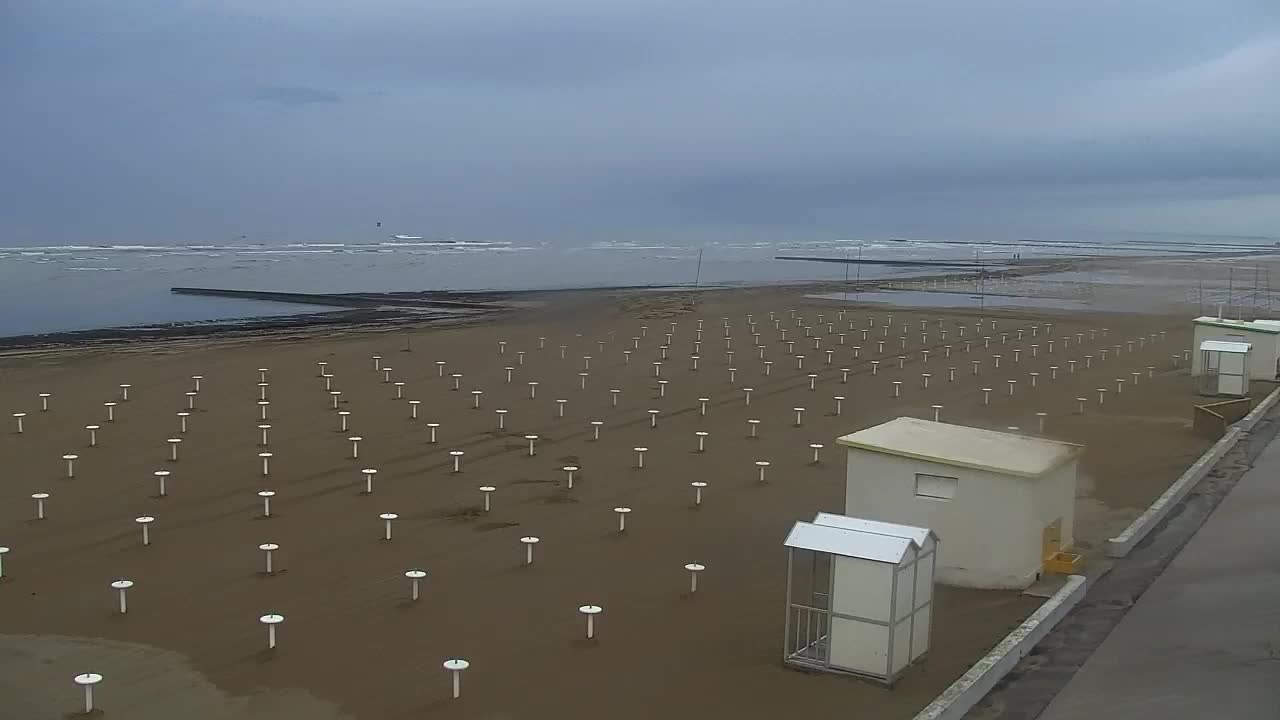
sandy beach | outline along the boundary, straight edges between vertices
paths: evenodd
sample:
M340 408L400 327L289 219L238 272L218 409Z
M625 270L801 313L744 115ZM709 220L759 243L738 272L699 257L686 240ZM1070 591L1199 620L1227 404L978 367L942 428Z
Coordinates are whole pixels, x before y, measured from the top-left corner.
M796 288L750 288L701 293L579 293L470 325L178 342L142 342L0 359L1 454L8 470L0 508L0 543L9 547L0 597L0 691L18 718L62 718L80 705L72 674L92 670L106 675L98 696L107 718L359 718L768 717L855 710L870 718L909 718L1040 603L1020 593L940 588L930 656L891 689L849 678L798 672L781 664L786 530L818 511L843 511L845 459L834 438L903 415L953 422L1034 433L1043 411L1046 436L1084 444L1076 519L1077 547L1096 562L1099 543L1131 520L1211 443L1190 430L1194 390L1174 361L1191 342L1186 315L903 309L808 299ZM440 662L457 655L471 661L456 702ZM127 615L119 615L111 580L134 579ZM276 650L267 651L264 613L284 614ZM584 639L583 604L602 605L594 641ZM411 567L428 570L419 602L409 601ZM183 434L178 430L195 374L203 377ZM660 378L653 375L671 323L677 324ZM706 564L694 596L683 565ZM280 544L268 576L259 543ZM267 421L261 420L259 368L266 368ZM145 548L134 517L155 516ZM46 519L36 521L35 492L47 492ZM540 537L531 566L519 538ZM625 534L616 532L618 506L631 507ZM691 481L706 481L702 505L694 506ZM390 543L379 514L398 513ZM697 371L691 361L699 320L703 335ZM169 470L165 497L158 496L156 470ZM767 483L757 482L756 460L770 461ZM274 490L269 519L256 492ZM755 320L768 375L747 323ZM364 468L376 469L373 492L366 495ZM479 485L496 487L484 513ZM341 396L326 393L321 361ZM260 452L271 452L269 476L262 476ZM345 433L331 403L350 413ZM181 439L178 461L170 460L170 438ZM751 418L761 419L758 438L747 437ZM97 424L97 447L89 447L88 424ZM725 355L725 317L735 355ZM564 465L579 467L570 491ZM71 479L62 456L77 454ZM10 414L26 412L20 435ZM649 447L640 470L634 447ZM464 451L455 474L450 450ZM814 465L809 443L824 444ZM52 394L43 413L38 393Z

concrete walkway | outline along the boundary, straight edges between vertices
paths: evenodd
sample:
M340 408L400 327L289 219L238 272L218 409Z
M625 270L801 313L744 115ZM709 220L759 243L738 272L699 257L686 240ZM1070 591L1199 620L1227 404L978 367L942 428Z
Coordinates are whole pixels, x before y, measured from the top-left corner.
M1095 720L1102 718L1185 720L1212 718L1243 720L1280 718L1280 441L1271 443L1190 541L1044 711L1039 720Z

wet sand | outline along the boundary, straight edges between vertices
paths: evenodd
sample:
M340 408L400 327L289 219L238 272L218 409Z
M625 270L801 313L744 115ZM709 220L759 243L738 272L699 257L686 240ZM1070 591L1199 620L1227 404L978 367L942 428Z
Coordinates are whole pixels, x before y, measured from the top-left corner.
M9 546L0 600L0 674L32 679L5 690L32 717L63 717L81 703L70 674L91 669L107 675L98 697L109 716L185 715L197 686L217 688L209 717L249 718L252 697L274 717L649 718L658 715L760 717L855 710L871 718L908 718L1039 604L1023 594L940 588L930 656L891 690L853 679L794 671L781 665L785 556L780 543L792 522L843 508L844 458L832 441L838 436L901 415L932 417L931 404L942 404L943 421L1035 431L1037 411L1047 412L1046 435L1085 444L1076 534L1086 552L1128 522L1210 444L1189 429L1194 387L1170 359L1191 341L1185 316L989 313L999 326L988 348L973 335L978 314L939 310L896 311L884 355L874 350L889 311L804 299L801 290L765 288L699 294L578 295L472 326L209 343L153 343L0 360L1 454L9 470L0 505L0 543ZM269 368L269 448L259 447L258 368ZM316 363L327 362L351 429L341 433ZM671 321L678 322L660 399L652 365ZM440 663L453 655L472 661L456 703ZM1100 349L1164 330L1165 340L1100 360ZM278 650L268 653L259 614L284 613ZM177 426L194 373L204 377L186 435ZM579 604L602 604L596 642L586 642ZM117 615L111 579L134 579L128 616ZM767 318L772 310L806 358L801 371ZM753 313L773 371L765 377L745 321ZM427 568L420 602L411 604L405 569ZM736 382L730 383L721 317L732 323ZM262 573L262 542L280 543L273 576ZM689 597L685 562L705 563L697 595ZM789 318L793 308L823 341L818 352ZM699 317L704 323L700 368L693 372L689 358ZM153 514L152 546L143 548L134 516ZM36 522L30 492L49 492L48 519ZM404 400L371 364L375 353L403 386ZM118 383L133 385L109 424L101 403L119 399ZM523 567L523 535L540 536L534 565ZM257 490L274 489L271 520L262 518ZM382 541L384 511L399 513L392 542ZM166 498L157 497L154 470L171 470ZM479 485L496 486L491 513L482 512ZM908 325L905 369L897 370L897 339ZM1054 338L1072 337L1049 353L1042 332L1052 321ZM754 460L770 460L769 483L757 484ZM25 434L15 434L8 413L26 411ZM365 496L362 468L378 469L373 493ZM701 507L692 504L694 479L708 482ZM65 478L64 453L78 453L74 479ZM624 535L611 508L632 507ZM170 437L182 437L179 462L168 461ZM696 453L695 429L709 431L706 453ZM463 449L462 473L450 473L452 449ZM258 452L272 451L270 476L262 477ZM761 418L760 438L747 438L747 418ZM586 391L580 388L583 355L592 356ZM581 467L571 491L565 485L567 463ZM89 423L100 424L97 448L87 448ZM38 392L53 392L49 413L39 412ZM811 442L824 443L820 464L810 464ZM437 445L428 443L427 422L440 422ZM362 436L359 459L350 458L352 434ZM407 399L421 400L419 419L411 421ZM497 431L496 408L508 409L505 431ZM807 407L802 427L793 427L795 406ZM641 471L632 447L650 447ZM622 354L648 328L627 365ZM1078 395L1089 397L1085 415L1075 415ZM657 429L649 428L649 408L661 410ZM892 399L891 381L903 381L902 398ZM832 395L848 397L837 418ZM532 458L523 437L539 435ZM605 422L595 442L588 421ZM958 323L974 346L965 354ZM1095 387L1111 388L1098 408ZM463 373L455 393L449 372ZM1012 398L1004 380L1020 380ZM608 389L622 389L614 409Z

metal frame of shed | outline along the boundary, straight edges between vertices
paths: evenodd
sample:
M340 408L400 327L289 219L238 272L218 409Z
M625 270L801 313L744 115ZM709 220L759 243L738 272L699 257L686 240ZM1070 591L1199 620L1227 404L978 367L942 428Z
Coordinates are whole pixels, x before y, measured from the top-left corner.
M787 581L783 663L799 667L868 678L891 686L906 669L926 655L931 640L926 639L925 650L894 671L895 630L903 619L897 614L899 570L911 565L910 623L907 650L909 656L915 646L916 618L924 609L929 611L929 627L922 629L931 636L934 577L936 573L937 536L927 529L819 512L812 523L797 522L784 543L787 548ZM892 565L888 621L842 613L834 609L835 581L835 556ZM831 634L833 617L888 628L884 673L872 673L832 664ZM797 602L795 598L796 550L808 551L811 557L809 603ZM919 586L921 560L931 556L929 581L930 595L928 601L917 605L916 591ZM819 590L820 570L825 572L825 592ZM904 563L902 559L910 550L912 559Z

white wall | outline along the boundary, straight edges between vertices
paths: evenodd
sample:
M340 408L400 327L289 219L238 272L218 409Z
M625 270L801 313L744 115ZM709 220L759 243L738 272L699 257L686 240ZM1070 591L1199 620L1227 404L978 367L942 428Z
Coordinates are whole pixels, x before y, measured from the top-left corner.
M1063 516L1064 540L1070 541L1074 507L1074 462L1039 480L1034 480L850 448L848 454L845 515L931 528L938 535L937 580L945 584L983 588L1023 588L1033 582L1042 565L1040 555L1043 526L1055 517ZM915 473L956 476L960 481L955 499L948 500L921 499L915 495Z
M1249 360L1249 379L1272 380L1277 379L1277 361L1280 357L1280 335L1255 331L1245 326L1229 328L1195 323L1191 356L1192 360L1191 375L1196 376L1203 374L1202 359L1199 347L1204 340L1240 341L1249 343L1252 347Z
M891 587L895 565L842 557L832 556L833 581L831 611L880 621L886 624L878 625L832 616L829 642L831 665L850 671L885 677L888 667L889 629L887 625L892 604Z

